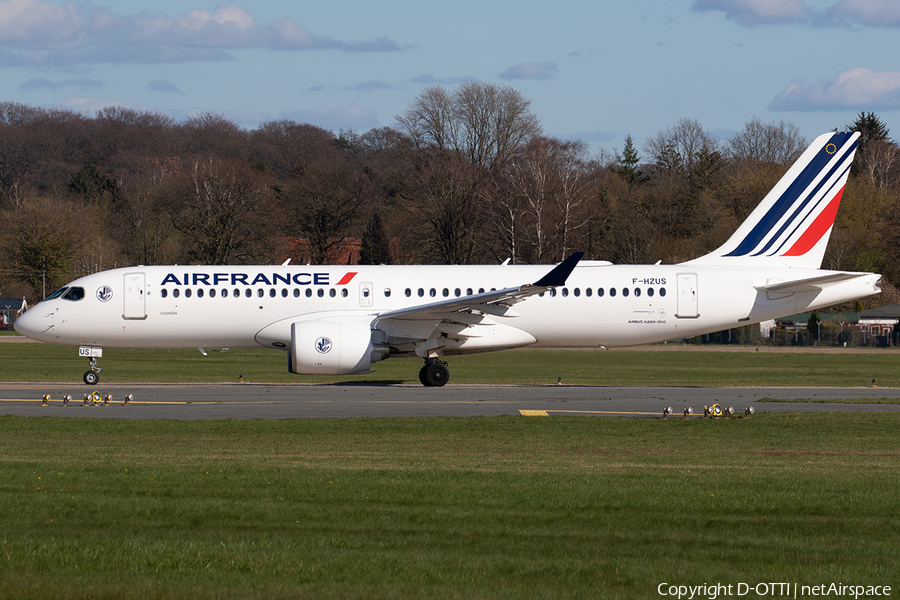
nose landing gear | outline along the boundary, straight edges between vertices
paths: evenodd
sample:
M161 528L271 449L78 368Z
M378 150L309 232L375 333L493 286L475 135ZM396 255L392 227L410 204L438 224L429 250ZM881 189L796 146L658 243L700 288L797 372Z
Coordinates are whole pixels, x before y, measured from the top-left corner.
M94 385L98 383L100 378L99 372L103 370L97 365L97 361L95 357L91 357L89 365L91 369L84 373L83 379L85 384L90 385Z

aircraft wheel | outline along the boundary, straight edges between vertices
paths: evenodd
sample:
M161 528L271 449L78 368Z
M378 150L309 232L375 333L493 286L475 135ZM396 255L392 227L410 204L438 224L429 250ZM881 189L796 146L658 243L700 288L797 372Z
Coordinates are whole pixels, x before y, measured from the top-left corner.
M83 377L84 383L88 385L94 385L98 383L100 378L98 372L92 371L86 371Z
M432 387L439 387L445 385L449 379L449 370L445 365L439 362L435 362L426 365L420 373L420 378L425 386Z

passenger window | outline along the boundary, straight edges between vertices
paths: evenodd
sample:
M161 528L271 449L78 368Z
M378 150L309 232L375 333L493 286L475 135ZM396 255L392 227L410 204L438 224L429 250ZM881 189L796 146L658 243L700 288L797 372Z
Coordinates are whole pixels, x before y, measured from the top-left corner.
M293 291L293 297L298 298L300 297L300 289L298 288L294 288Z
M573 291L573 293L575 297L579 297L581 293L580 290L580 288L575 288Z
M257 297L261 298L264 297L265 293L263 289L262 288L258 288L257 291Z
M329 297L333 298L336 297L336 291L334 288L330 288L332 289L329 289Z
M412 293L411 289L410 288L406 288L405 291L405 296L407 297L411 297Z
M563 297L567 297L569 295L569 291L566 287L562 288L562 295Z
M273 298L276 297L277 292L275 288L270 288L269 292L269 296Z
M221 297L224 298L228 297L228 292L227 288L223 288L221 291Z
M216 290L215 288L211 288L209 292L209 296L212 298L216 297Z
M599 298L604 296L605 292L604 288L598 288L597 294ZM610 294L613 295L615 294Z
M190 298L192 295L192 289L190 288L186 288L184 293L185 297L186 298Z
M592 290L591 288L587 288L586 287L585 294L587 297L591 297L592 295Z
M461 296L461 292L460 288L455 288L454 293L455 297L459 297Z
M288 296L288 290L285 288L284 287L281 291L281 295L283 298L287 298Z
M555 297L557 294L557 293L555 288L551 288L549 293L551 297Z
M249 288L248 287L245 291L245 297L247 298L251 298L252 296L252 290Z
M610 288L609 293L610 297L615 297L616 295L616 289L614 288Z
M346 288L342 288L341 292L341 296L345 298L348 296L348 291Z
M429 291L429 295L432 297L436 297L436 290L435 288L431 288Z
M160 294L162 298L166 298L168 296L168 292L166 288L162 288L160 292Z
M389 288L385 288L384 291L384 296L386 297L390 297L391 295L391 291Z
M313 297L312 296L312 291L309 287L305 290L305 294L307 298Z
M624 297L628 297L629 295L629 290L628 288L624 288L623 287L622 294Z
M655 296L654 295L654 289L652 288L648 288L647 293L649 297Z
M443 297L448 297L449 295L449 289L447 288L443 288L442 293Z
M419 297L423 297L424 295L424 290L421 288L419 288L418 291L418 295Z
M640 288L635 288L634 291L634 296L636 297L640 297L641 293L641 292Z
M467 288L466 293L468 295L473 295L473 291L472 288Z
M180 290L179 288L175 288L173 291L173 296L174 298L178 298L180 295Z
M666 289L664 288L660 288L659 293L660 296L662 297L666 296Z
M197 292L198 299L199 298L203 298L204 296L204 290L201 288L199 288Z

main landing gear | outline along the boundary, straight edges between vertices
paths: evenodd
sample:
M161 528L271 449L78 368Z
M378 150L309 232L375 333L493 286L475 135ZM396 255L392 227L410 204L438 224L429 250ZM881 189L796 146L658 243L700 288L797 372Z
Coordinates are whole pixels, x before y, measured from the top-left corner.
M427 387L439 387L445 385L449 379L449 371L446 363L435 358L427 358L419 373L420 382Z
M94 385L98 383L100 378L99 372L103 370L97 365L97 361L96 357L90 357L90 370L84 373L83 379L85 384L90 385Z

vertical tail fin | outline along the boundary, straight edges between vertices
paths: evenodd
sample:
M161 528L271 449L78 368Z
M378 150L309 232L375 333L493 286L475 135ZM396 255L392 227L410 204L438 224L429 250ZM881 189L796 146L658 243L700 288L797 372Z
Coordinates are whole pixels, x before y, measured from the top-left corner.
M820 268L857 145L859 133L839 132L819 135L724 245L706 255L688 262L687 264L702 264L762 266L784 266L804 268Z

